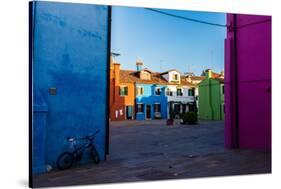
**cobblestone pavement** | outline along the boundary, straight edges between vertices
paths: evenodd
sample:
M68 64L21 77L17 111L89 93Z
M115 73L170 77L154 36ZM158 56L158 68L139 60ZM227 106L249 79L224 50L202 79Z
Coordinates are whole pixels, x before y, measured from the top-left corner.
M34 187L39 187L68 185L95 184L121 182L143 181L169 179L187 178L217 176L246 174L271 173L271 153L269 152L254 150L229 150L224 148L223 127L223 122L201 122L197 125L186 125L166 126L164 120L154 120L152 121L132 121L112 122L110 132L110 156L108 160L96 165L91 164L76 166L70 170L60 171L55 170L45 174L34 176Z

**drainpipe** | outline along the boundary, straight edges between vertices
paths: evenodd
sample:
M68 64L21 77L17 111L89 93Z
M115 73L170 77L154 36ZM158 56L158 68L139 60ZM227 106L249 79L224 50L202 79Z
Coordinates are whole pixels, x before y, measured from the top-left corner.
M212 71L208 70L207 75L208 82L209 94L209 104L211 111L211 120L215 119L214 118L214 111L212 103L212 82L211 84L212 73L209 73Z
M106 104L107 106L105 114L106 114L106 121L105 138L105 155L104 159L107 160L109 155L109 142L110 138L109 123L109 117L110 119L108 112L109 112L108 108L109 108L110 88L110 83L107 83L107 99L108 99ZM107 81L110 82L110 61L111 37L111 16L112 11L111 6L108 6L108 17L107 22L108 26L107 31L107 64L108 68L107 77Z
M239 117L238 112L239 114L238 107L239 109L238 89L238 70L237 53L237 16L235 13L233 16L233 31L234 37L233 35L234 41L234 52L233 56L234 70L234 80L235 98L236 98L235 101L235 136L236 148L239 148L239 125L238 120L239 122Z
M210 98L209 100L211 111L212 120L214 120L214 110L212 102L212 87L211 78L209 81L209 86L210 92L209 90L210 94L209 96Z

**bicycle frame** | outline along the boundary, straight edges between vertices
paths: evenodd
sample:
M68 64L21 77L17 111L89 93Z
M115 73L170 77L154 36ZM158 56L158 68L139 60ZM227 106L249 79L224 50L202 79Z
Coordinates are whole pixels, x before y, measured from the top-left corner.
M69 142L71 142L71 146L73 146L74 150L72 152L75 157L76 160L79 159L83 158L81 157L84 151L85 150L89 148L90 149L94 147L93 141L95 140L95 136L98 132L97 130L96 133L93 135L82 138L79 139L81 140L85 140L86 142L82 145L78 147L77 148L76 141L78 139L74 138Z

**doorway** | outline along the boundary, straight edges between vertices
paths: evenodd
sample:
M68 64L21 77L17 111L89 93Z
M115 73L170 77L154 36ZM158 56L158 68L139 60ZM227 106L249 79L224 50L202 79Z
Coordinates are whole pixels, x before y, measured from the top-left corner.
M132 120L133 118L133 106L126 106L126 120Z
M146 119L151 119L151 105L146 105Z

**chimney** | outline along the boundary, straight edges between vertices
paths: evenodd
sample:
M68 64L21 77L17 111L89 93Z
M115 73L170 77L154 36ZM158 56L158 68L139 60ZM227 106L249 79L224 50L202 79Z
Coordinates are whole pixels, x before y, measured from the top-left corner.
M208 78L212 78L212 70L211 69L207 69L206 72L206 77Z
M143 63L139 60L137 60L136 64L137 72L140 72L142 69Z
M114 63L113 66L113 71L114 69L113 76L115 80L115 86L119 86L120 82L120 64L116 63Z
M224 71L221 71L220 73L220 77L224 77Z

